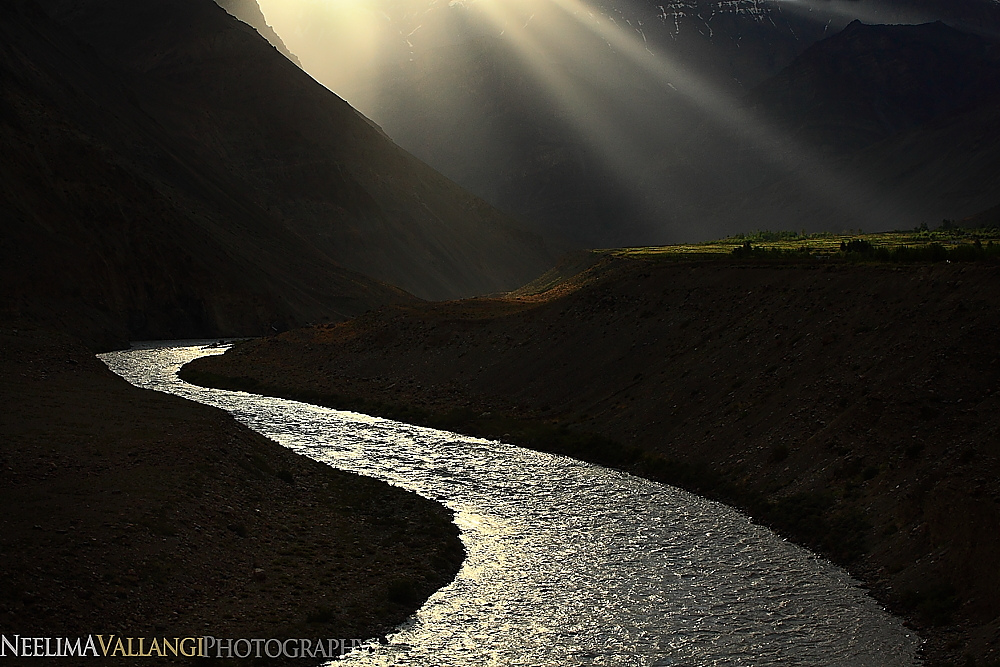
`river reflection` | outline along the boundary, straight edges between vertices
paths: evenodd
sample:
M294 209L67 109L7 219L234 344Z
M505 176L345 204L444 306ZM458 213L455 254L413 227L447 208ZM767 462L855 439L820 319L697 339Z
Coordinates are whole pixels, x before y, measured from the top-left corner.
M455 512L469 556L455 582L437 592L386 644L372 646L335 664L369 665L569 667L575 665L654 666L789 665L893 667L916 664L917 638L869 598L845 572L785 541L730 508L669 487L574 460L377 418L243 393L199 388L180 381L175 373L186 361L223 350L147 343L132 350L101 355L110 368L137 386L172 393L225 409L252 428L297 451L342 469L374 477L441 501Z

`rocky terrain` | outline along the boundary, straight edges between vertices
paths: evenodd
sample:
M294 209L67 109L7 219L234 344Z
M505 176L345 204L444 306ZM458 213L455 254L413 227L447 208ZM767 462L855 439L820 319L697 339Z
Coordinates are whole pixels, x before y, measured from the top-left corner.
M411 614L432 592L452 579L465 555L450 513L438 504L395 487L339 471L292 452L242 426L220 410L129 386L72 338L45 330L4 327L0 332L0 402L0 503L0 622L6 636L76 637L97 634L139 637L185 636L367 639L384 634ZM52 662L75 664L71 657Z
M341 324L307 328L240 345L222 356L197 360L183 369L184 376L197 382L288 396L506 440L601 463L690 489L744 508L759 521L847 566L892 610L906 617L925 639L927 665L993 665L1000 657L1000 577L995 566L1000 545L993 529L1000 518L1000 367L998 363L1000 271L995 264L860 265L818 260L803 262L675 261L583 254L566 263L550 282L501 298L384 308Z

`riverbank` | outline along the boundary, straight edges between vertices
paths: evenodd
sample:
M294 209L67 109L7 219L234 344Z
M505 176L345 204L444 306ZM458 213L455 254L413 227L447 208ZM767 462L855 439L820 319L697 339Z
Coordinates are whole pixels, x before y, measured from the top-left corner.
M97 634L131 637L183 637L367 639L385 634L416 610L428 596L455 577L465 554L450 512L438 504L374 480L338 471L295 453L238 424L224 412L175 397L135 388L109 371L90 351L67 336L38 328L0 329L0 444L0 480L4 511L0 521L0 623L6 636L76 637Z
M1000 542L993 529L1000 521L1000 372L996 350L1000 348L1000 269L989 264L881 265L771 262L681 262L607 256L574 277L561 277L544 293L383 309L339 325L308 328L241 345L223 356L195 361L184 370L187 379L307 400L505 440L614 466L726 501L849 568L893 611L902 615L928 640L924 652L928 665L991 664L1000 660Z

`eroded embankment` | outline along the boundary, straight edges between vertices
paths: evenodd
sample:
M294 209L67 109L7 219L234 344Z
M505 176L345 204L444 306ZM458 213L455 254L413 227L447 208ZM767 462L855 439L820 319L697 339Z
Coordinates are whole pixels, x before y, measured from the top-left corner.
M875 266L650 262L618 259L602 262L545 294L380 310L336 326L303 329L243 345L220 357L201 359L184 369L187 379L303 399L506 440L619 467L735 504L787 535L844 563L894 610L905 615L929 640L926 652L930 663L997 660L1000 647L1000 544L993 528L1000 523L1000 396L1000 309L1000 269L986 265Z
M175 397L134 388L113 374L87 350L63 336L44 331L0 331L0 404L0 482L4 509L0 522L0 626L8 637L83 637L92 634L144 637L174 637L366 639L389 631L455 575L465 554L449 511L440 505L381 482L338 471L290 451L240 425L224 412Z

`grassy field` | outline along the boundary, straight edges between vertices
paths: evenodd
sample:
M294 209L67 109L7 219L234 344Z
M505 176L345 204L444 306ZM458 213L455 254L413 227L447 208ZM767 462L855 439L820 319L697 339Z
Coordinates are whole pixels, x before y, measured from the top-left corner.
M967 229L944 225L932 230L921 228L907 231L835 233L804 234L788 231L759 231L702 243L610 249L600 251L617 256L672 259L691 258L714 258L718 256L824 258L834 258L881 261L933 261L978 259L1000 257L1000 228Z

